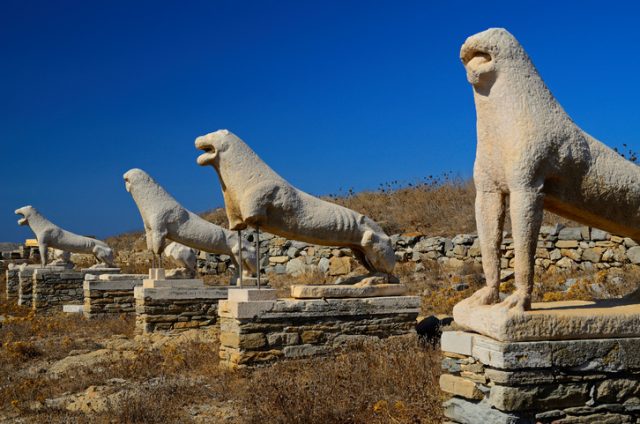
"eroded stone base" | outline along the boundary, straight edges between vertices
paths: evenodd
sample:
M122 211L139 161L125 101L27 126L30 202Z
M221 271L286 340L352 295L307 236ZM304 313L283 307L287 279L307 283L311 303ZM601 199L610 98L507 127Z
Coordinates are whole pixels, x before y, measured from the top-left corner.
M5 273L6 279L5 277L6 285L6 297L8 301L17 301L18 297L19 285L19 280L18 275L20 269L12 267L12 268L6 270Z
M455 322L465 328L498 340L505 341L559 340L622 337L640 336L640 304L628 299L616 299L592 301L572 301L533 303L531 311L527 311L523 314L514 314L500 305L478 306L470 304L468 298L454 306L453 314Z
M115 314L135 314L135 309L134 288L142 285L143 280L148 276L141 274L104 274L99 276L87 275L83 283L84 302L83 307L83 312L86 318L93 318Z
M469 424L482 422L518 424L523 423L636 423L640 418L640 356L636 354L640 348L640 337L554 341L502 342L470 332L449 331L443 333L441 345L443 353L441 389L454 397L444 403L445 416L452 422Z
M243 300L248 299L261 299L255 293L242 296L243 289L234 289L227 301L221 301L219 310L220 328L220 351L221 365L232 368L259 365L280 359L306 357L327 354L348 341L364 339L370 337L383 338L413 332L420 305L419 296L404 296L369 298L329 299L274 299L271 294L263 294L262 300Z
M164 332L175 332L189 329L206 327L216 324L217 320L218 302L227 298L228 287L205 286L200 280L198 285L192 280L183 280L176 279L155 281L145 280L142 286L138 286L134 288L136 319L136 332L141 333Z
M42 312L54 310L62 311L64 304L71 304L82 305L84 301L83 283L86 277L91 276L98 276L104 273L110 274L114 272L113 269L105 269L71 270L61 267L47 267L45 268L37 268L33 271L32 278L32 293L31 306L37 312Z
M291 297L298 299L342 298L356 298L373 297L398 296L405 295L407 291L405 286L400 284L386 284L364 285L360 286L356 285L295 285L291 286Z

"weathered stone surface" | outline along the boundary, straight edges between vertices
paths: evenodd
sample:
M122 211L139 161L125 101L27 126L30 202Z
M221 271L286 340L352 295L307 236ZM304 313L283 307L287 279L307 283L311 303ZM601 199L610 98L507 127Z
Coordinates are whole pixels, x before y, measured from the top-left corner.
M160 255L168 240L177 241L186 246L206 252L228 255L234 257L237 264L241 259L240 254L238 234L207 221L183 207L162 187L144 171L139 169L131 169L123 175L126 190L131 194L139 210L145 225L147 248L156 254ZM256 255L255 248L246 240L242 245L242 259L243 269L247 270L249 275L256 272Z
M533 424L533 420L522 419L518 415L507 413L491 408L487 401L475 402L464 399L454 397L444 403L444 415L449 418L455 419L455 422L462 424L478 424L482 423L491 424Z
M291 286L291 297L298 299L340 298L355 298L384 296L400 296L406 294L407 289L404 285L396 284L356 285L295 285Z
M564 383L559 384L528 386L512 387L497 385L491 387L489 399L491 405L503 411L541 410L583 405L590 399L589 394L590 385L587 383Z
M636 246L629 248L626 252L626 254L630 261L634 264L640 264L640 246Z
M223 191L230 230L240 230L248 226L259 227L273 234L296 239L303 242L329 246L347 247L358 252L358 256L366 258L362 262L366 269L371 272L390 274L394 269L396 258L390 239L378 225L368 217L347 208L320 199L298 190L276 173L265 163L238 137L226 130L220 130L197 138L195 142L197 148L204 151L198 158L197 163L202 166L212 165L217 172ZM275 198L270 193L276 192L281 193Z
M478 142L473 178L476 189L476 213L487 286L474 294L472 301L479 305L493 304L499 301L500 243L504 227L506 204L508 197L512 231L516 240L514 264L516 290L502 302L504 306L519 313L531 308L535 261L529 249L537 240L544 208L576 221L639 240L640 236L640 183L640 168L585 132L574 123L548 89L523 47L513 35L503 28L492 28L469 37L461 47L460 56L473 89L476 108ZM575 238L589 238L589 229L585 227L577 234L566 234L577 230L561 229L558 238L573 238L565 242L575 243ZM555 247L570 247L558 245L566 240L559 240Z
M440 375L440 389L448 393L470 399L480 400L484 397L483 393L479 389L477 384L464 378L447 374Z
M453 312L456 323L464 327L501 341L552 340L587 338L631 337L640 335L640 306L627 299L613 299L596 301L575 301L534 303L531 310L521 314L513 314L499 305L487 306L474 306L473 302L465 300L455 306Z
M65 230L54 224L46 218L32 206L25 206L16 210L14 213L23 217L17 221L19 225L28 225L36 236L38 242L42 268L47 265L47 247L56 248L68 252L93 254L98 262L97 267L113 267L114 261L113 250L105 243L96 239L78 235Z

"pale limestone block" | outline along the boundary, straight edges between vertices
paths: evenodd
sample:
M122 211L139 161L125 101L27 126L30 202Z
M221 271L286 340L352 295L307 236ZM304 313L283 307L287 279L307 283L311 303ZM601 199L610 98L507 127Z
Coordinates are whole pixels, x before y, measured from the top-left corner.
M478 400L484 397L483 393L479 389L476 383L467 379L449 374L441 374L439 382L442 391L469 399L473 399Z
M228 300L231 302L243 302L264 301L273 300L277 299L277 290L273 289L263 289L265 288L258 289L236 288L230 288L228 291Z
M473 341L474 335L471 333L463 331L443 331L441 338L441 351L448 352L471 356L473 347Z
M533 309L522 314L515 314L501 305L477 305L467 300L462 301L454 307L453 314L456 324L501 341L515 341L577 339L619 337L632 337L640 335L640 306L629 299L610 299L594 301L571 301L535 303Z
M491 407L487 399L479 402L471 401L464 399L455 397L448 400L443 404L445 416L456 420L455 423L466 424L477 424L481 423L492 424L520 424L523 422L519 416L515 414L503 412Z
M42 268L47 265L47 248L52 248L59 249L66 252L92 254L97 260L96 267L113 267L114 261L113 250L105 243L96 239L78 235L63 229L54 224L46 218L32 206L25 206L16 210L14 213L23 217L18 220L18 225L28 225L34 233L37 238ZM66 267L69 258L66 258L63 265Z
M405 295L407 291L406 286L399 284L377 284L373 285L366 285L362 286L354 285L295 285L291 286L291 297L296 299L341 298L355 298L385 296L398 296Z

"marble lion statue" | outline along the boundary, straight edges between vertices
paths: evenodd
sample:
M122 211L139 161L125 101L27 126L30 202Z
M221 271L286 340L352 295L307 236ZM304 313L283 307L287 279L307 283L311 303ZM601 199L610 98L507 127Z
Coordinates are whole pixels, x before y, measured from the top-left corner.
M105 243L99 240L75 234L65 230L57 226L47 219L32 206L25 206L16 210L15 214L23 216L18 221L18 225L28 225L34 233L38 242L41 264L44 267L47 263L47 248L54 248L74 253L78 253L93 254L98 263L91 268L114 267L114 259L113 250Z
M500 248L505 214L505 202L508 195L515 252L515 291L500 304L514 314L531 309L535 252L544 209L564 217L640 241L640 168L582 130L573 122L546 86L523 47L510 33L503 29L490 29L467 38L461 49L460 56L466 70L468 82L472 85L477 114L477 151L474 168L474 180L476 187L476 219L487 286L477 292L465 302L481 305L497 303L499 299Z
M172 259L177 264L179 268L173 271L173 274L186 277L193 277L196 272L197 259L195 250L189 247L176 242L170 242L164 249L164 255Z
M388 281L396 260L390 239L377 223L362 214L341 206L314 197L294 187L275 172L246 144L234 134L226 130L220 130L197 138L195 142L196 148L205 151L196 159L200 166L212 165L218 174L222 189L230 229L235 230L253 226L283 237L320 245L349 247L357 258L371 274L372 280L376 274L379 279Z
M131 169L123 175L126 190L131 194L141 214L146 234L147 248L158 256L166 246L167 240L171 240L192 248L212 253L229 255L238 270L240 254L238 234L207 221L183 207L162 187L144 171L139 169ZM248 243L242 243L242 258L243 270L247 275L256 273L256 256L255 249Z

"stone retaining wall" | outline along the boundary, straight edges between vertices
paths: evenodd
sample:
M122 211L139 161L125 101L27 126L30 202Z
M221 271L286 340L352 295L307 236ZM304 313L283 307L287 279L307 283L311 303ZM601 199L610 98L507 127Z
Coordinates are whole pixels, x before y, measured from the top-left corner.
M227 287L185 288L166 287L162 288L147 288L139 286L134 288L136 319L136 333L166 332L177 332L195 328L201 328L215 325L217 321L218 303L221 299L227 299Z
M541 227L536 258L537 271L558 269L563 270L583 270L604 269L629 265L640 265L640 247L633 240L612 235L604 231L588 227L565 227L558 225ZM304 273L320 273L331 276L339 276L349 274L357 264L350 249L313 245L286 239L266 233L261 233L261 245L262 269L269 273L297 275ZM432 237L416 233L391 235L398 263L414 263L416 271L424 270L426 262L437 261L441 266L454 270L481 265L480 247L476 234L461 234L454 237ZM227 272L232 265L230 256L198 252L198 271L204 274L222 274ZM504 256L501 263L504 279L513 274L514 251L511 236L506 233L501 247ZM150 262L148 252L129 252L118 259L128 264ZM251 239L255 236L247 231L246 238Z
M233 300L234 292L241 289L230 289L230 300L220 302L220 351L221 365L231 368L259 365L280 359L307 357L326 354L333 351L344 343L373 337L382 338L415 332L415 322L420 306L419 297L408 296L338 299L283 299L245 302Z
M62 271L38 268L33 272L32 285L32 307L35 311L40 312L54 310L62 311L62 305L67 304L82 304L83 300L83 282L85 277L85 273L81 271L68 270Z
M6 297L8 301L17 301L18 297L19 287L19 279L18 274L19 270L13 267L6 270L5 273L6 279L5 277L6 289Z
M24 306L31 307L32 303L33 286L32 283L33 279L33 275L35 268L26 266L25 268L18 271L18 278L19 282L18 289L18 305Z
M483 423L525 424L542 423L566 424L573 423L640 423L640 357L636 354L640 348L640 337L621 338L526 342L499 342L488 337L466 332L444 332L442 339L443 361L440 389L453 396L444 403L444 413L450 423L472 424Z
M115 314L135 314L135 307L134 288L142 285L142 280L149 277L147 275L137 274L106 274L98 276L87 274L83 283L83 294L84 298L83 311L86 318L93 318Z

